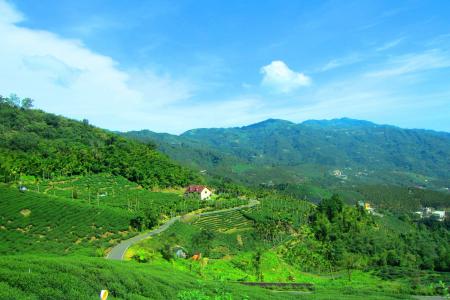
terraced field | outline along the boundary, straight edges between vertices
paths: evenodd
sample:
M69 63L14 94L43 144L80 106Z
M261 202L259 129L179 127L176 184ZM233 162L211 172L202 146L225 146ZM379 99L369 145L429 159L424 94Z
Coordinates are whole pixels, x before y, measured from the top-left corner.
M223 212L220 213L203 216L196 220L192 224L199 227L203 229L207 229L224 233L231 233L240 231L244 231L252 229L252 221L249 220L241 213L246 210L235 210L231 211Z

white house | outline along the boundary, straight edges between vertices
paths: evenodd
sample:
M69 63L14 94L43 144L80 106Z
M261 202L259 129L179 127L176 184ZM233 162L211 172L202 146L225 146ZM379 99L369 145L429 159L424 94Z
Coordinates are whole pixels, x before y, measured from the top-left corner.
M446 212L444 211L434 211L433 213L432 211L431 217L436 220L440 221L444 221L445 220L445 216Z
M185 195L190 196L188 195L196 194L199 196L200 200L207 200L211 198L212 193L206 186L198 185L192 185L188 187L185 192Z

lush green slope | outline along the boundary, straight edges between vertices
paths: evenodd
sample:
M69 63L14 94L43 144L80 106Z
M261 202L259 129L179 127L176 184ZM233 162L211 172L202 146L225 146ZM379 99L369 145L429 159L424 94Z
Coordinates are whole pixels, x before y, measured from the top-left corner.
M113 133L91 126L86 121L81 122L50 114L37 110L20 108L6 103L1 97L0 106L0 177L2 181L11 181L17 179L20 174L39 176L43 178L49 178L57 176L78 175L105 172L123 176L146 187L184 186L192 182L201 181L194 173L173 163L165 156L154 150L152 145L148 145L128 140Z
M141 186L122 177L104 173L86 176L77 176L57 178L52 180L22 180L22 184L26 185L30 190L37 191L42 193L76 200L78 202L87 203L95 205L104 205L135 212L152 210L161 215L180 214L203 207L212 203L205 201L200 203L197 199L183 197L181 193L167 192L155 192L145 189Z
M98 299L98 295L102 289L107 289L110 293L109 299L179 299L183 300L208 299L224 300L235 299L294 299L295 297L288 294L278 294L256 288L245 287L237 284L224 285L220 282L203 281L186 272L176 271L167 264L159 266L140 265L131 262L125 263L83 257L45 258L34 256L0 256L0 299Z
M434 223L434 228L392 216L377 217L369 215L361 208L345 206L337 196L324 200L316 207L302 201L263 198L262 205L245 212L245 217L225 214L176 223L169 230L131 247L126 256L150 265L169 261L175 269L189 271L204 278L226 281L307 282L315 284L316 290L310 297L325 298L325 294L332 299L349 299L362 297L382 299L392 292L401 298L403 294L446 294L444 289L449 279L449 246L448 223ZM203 260L197 261L175 258L174 252L181 247L190 256L201 252Z
M227 178L234 176L231 171L233 166L245 165L246 161L235 156L234 155L225 153L218 149L206 145L200 141L187 139L179 136L163 133L157 133L147 130L140 131L132 131L120 134L126 137L147 143L154 144L161 151L173 159L189 167L200 170L207 170L207 175L214 175Z
M371 181L386 182L395 177L406 183L414 173L425 175L442 187L450 177L450 134L425 130L403 129L394 126L378 125L368 122L349 119L339 119L328 121L309 121L297 124L281 120L270 120L244 127L230 128L196 129L188 131L179 136L152 133L147 131L126 133L127 136L142 140L155 140L159 145L160 149L179 161L196 165L200 168L211 169L227 169L238 176L243 173L242 177L249 176L265 167L265 173L274 171L278 175L271 178L275 182L300 182L306 177L322 177L331 173L334 169L341 169L347 178L364 182L369 177ZM256 183L269 180L270 176L261 175L254 179ZM286 178L280 180L277 172L279 168ZM415 182L426 184L425 178L416 178ZM185 157L183 153L190 153ZM213 153L213 157L206 155Z
M66 254L75 252L90 255L95 255L97 250L109 248L123 239L130 237L136 233L130 230L130 222L132 214L124 210L105 207L98 207L72 200L30 192L20 192L16 189L0 185L0 254L41 253ZM101 251L96 255L104 255Z

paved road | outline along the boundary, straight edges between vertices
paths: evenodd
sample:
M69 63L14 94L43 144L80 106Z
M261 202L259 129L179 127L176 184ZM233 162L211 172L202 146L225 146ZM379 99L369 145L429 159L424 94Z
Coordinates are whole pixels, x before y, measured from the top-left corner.
M150 237L158 234L168 229L170 226L181 218L179 215L170 219L162 225L156 229L136 236L127 240L122 241L121 243L112 248L112 249L106 257L108 259L119 260L123 260L126 252L129 247L135 244L140 241ZM194 215L201 216L205 216L214 214L224 212L243 209L252 207L260 203L256 200L250 200L248 204L243 206L235 207L227 209L212 211L196 214Z

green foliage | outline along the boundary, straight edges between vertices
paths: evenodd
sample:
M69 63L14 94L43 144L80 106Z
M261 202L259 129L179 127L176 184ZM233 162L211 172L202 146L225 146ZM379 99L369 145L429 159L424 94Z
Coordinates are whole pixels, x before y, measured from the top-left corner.
M97 248L95 252L95 255L98 257L105 257L106 255L106 249L103 247L99 247L101 248Z
M242 295L247 295L252 299L296 299L288 295L277 295L265 290L232 284L224 286L222 282L201 281L187 272L177 271L167 265L159 266L145 265L132 262L125 263L96 258L88 258L79 256L57 257L22 256L0 256L0 299L98 299L99 292L103 289L108 289L111 298L118 299L175 299L182 297L181 299L195 299L188 296L200 295L209 297L205 299L242 299ZM190 292L196 290L200 291L198 293Z
M215 205L215 201L202 201L186 198L176 193L164 192L152 192L133 182L131 182L123 177L103 173L87 176L83 176L63 177L52 180L41 180L38 182L34 180L22 181L29 189L43 193L63 197L98 206L107 206L124 209L134 213L133 226L141 230L154 227L160 221L170 216L186 213L190 211ZM224 207L235 204L235 202L227 199L223 204Z
M23 174L38 176L42 178L52 178L58 176L83 175L104 172L120 175L145 187L156 187L185 186L193 182L197 182L201 179L190 171L175 164L148 145L128 140L113 133L89 125L85 123L50 114L37 110L17 108L14 97L0 103L0 121L2 125L0 133L0 175L3 181L15 181L18 175ZM23 100L24 104L28 109L31 104L29 100Z
M165 244L160 248L160 252L162 256L165 260L170 261L174 258L174 252L173 254L172 249L170 245L171 244Z
M310 271L315 269L332 271L334 269L343 268L347 270L350 278L352 269L369 267L374 268L388 266L445 271L449 271L448 266L449 258L447 254L449 250L450 236L445 223L440 222L440 226L432 227L427 227L422 224L409 223L396 219L394 227L405 227L409 230L400 230L391 226L392 220L386 223L384 219L390 220L395 217L386 216L381 218L372 216L358 207L343 206L339 197L335 195L320 202L316 210L311 216L309 226L302 226L296 229L297 235L280 249L285 258L291 263Z
M271 181L275 183L299 183L306 178L320 181L320 186L327 182L339 182L340 180L329 174L334 168L348 171L347 180L354 182L391 183L399 180L404 184L429 184L420 174L432 177L438 187L442 187L449 178L450 160L450 133L411 129L402 129L394 126L378 125L369 122L347 119L339 119L328 121L309 121L297 124L281 120L270 120L244 127L203 129L196 129L188 131L179 136L155 133L147 131L130 132L122 135L145 141L155 141L158 145L159 149L174 159L187 165L207 170L211 175L232 176L244 183L258 184Z
M134 234L129 227L132 214L125 211L107 207L94 207L81 203L28 191L23 194L14 188L5 187L0 185L0 254L39 253L52 253L64 255L70 253L83 253L89 255L99 255L98 249L108 248L125 238L130 237Z
M387 209L399 212L411 212L417 210L421 207L447 208L450 202L450 193L439 192L427 189L417 188L386 185L360 185L353 189L360 194L362 198L377 206L380 209Z
M339 215L342 214L343 208L343 202L339 195L335 194L330 198L326 198L322 200L319 204L317 208L318 212L325 214L327 218L331 221Z
M143 263L149 262L150 261L156 257L156 252L151 249L139 249L133 256L132 258L138 262Z
M199 227L206 232L214 231L217 232L225 232L230 231L235 232L240 231L244 231L248 230L252 228L252 222L245 217L242 211L238 211L229 211L212 214L206 216L202 216L193 222L194 225Z
M282 198L273 197L273 195L260 200L260 204L254 209L243 214L254 222L255 234L263 241L268 244L277 244L289 238L292 229L306 223L312 207L311 203L305 201L289 198L282 197Z
M196 249L201 249L201 253L205 256L209 256L210 254L211 249L212 245L211 241L213 240L215 236L214 232L209 229L202 229L200 232L193 237L193 244L198 248Z

